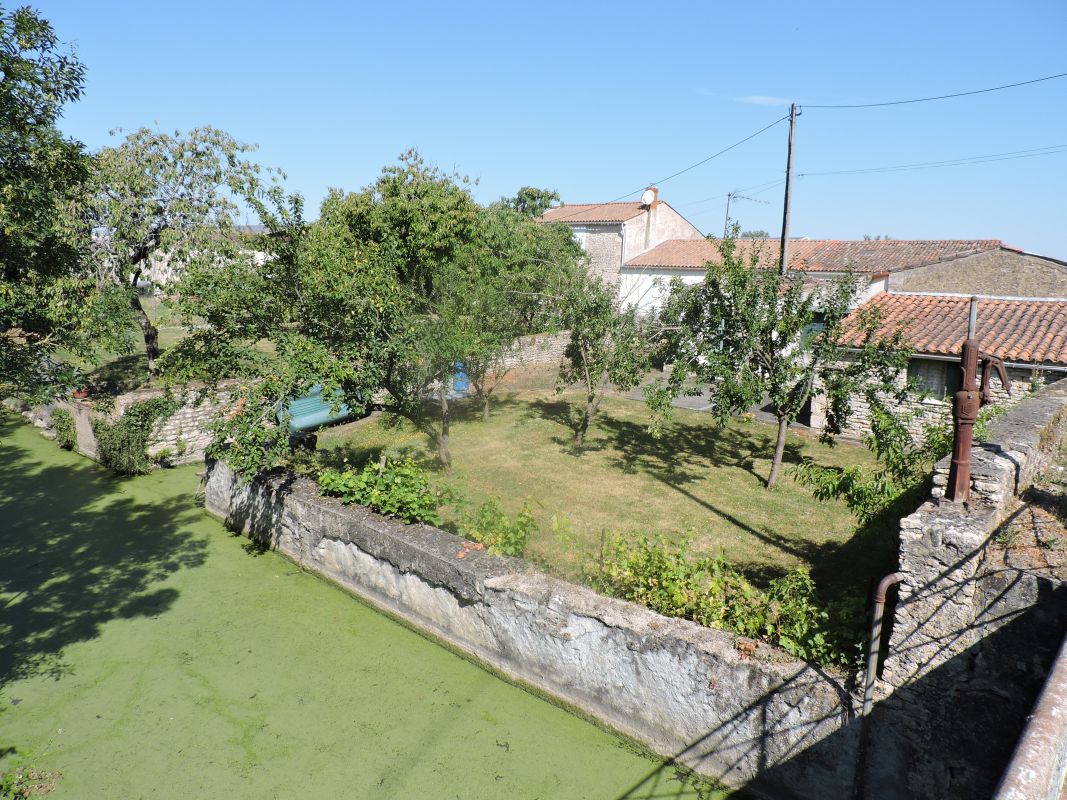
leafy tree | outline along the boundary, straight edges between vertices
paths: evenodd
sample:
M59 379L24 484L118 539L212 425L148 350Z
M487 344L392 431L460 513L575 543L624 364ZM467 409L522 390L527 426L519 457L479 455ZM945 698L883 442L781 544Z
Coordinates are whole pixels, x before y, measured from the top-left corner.
M674 365L669 378L646 391L651 408L661 417L670 413L672 399L680 395L699 393L702 384L711 388L711 406L720 423L768 399L779 426L767 487L776 485L784 455L787 428L811 399L822 392L828 399L828 438L840 430L850 413L849 394L864 385L876 384L891 392L894 380L909 359L899 333L888 339L876 337L877 319L865 319L866 345L855 355L841 345L844 321L857 298L858 284L851 276L814 289L805 288L802 276L759 268L759 253L754 251L748 261L738 255L733 237L721 241L721 264L709 264L704 282L690 287L675 284L661 315L665 359Z
M752 238L765 239L769 238L769 234L766 230L758 229L756 230L748 230L744 231L740 234L741 238Z
M504 198L502 201L505 206L528 217L539 217L561 200L557 191L526 186L520 188L514 198Z
M483 420L489 418L491 396L507 373L506 354L519 336L556 329L559 324L558 307L552 299L558 295L564 279L580 261L582 252L566 226L537 224L531 216L512 210L506 203L497 203L484 210L478 244L475 248L477 263L463 286L453 294L454 306L445 313L461 331L465 341L462 364L483 410Z
M87 187L95 232L94 246L99 274L108 282L125 290L130 311L143 333L149 370L153 373L160 353L157 330L140 303L138 283L154 263L176 263L184 269L236 259L243 247L233 232L240 201L253 203L262 192L264 178L272 174L244 157L255 148L235 141L229 134L211 127L200 127L183 134L178 130L173 135L144 128L132 132L117 146L102 148Z
M272 352L258 369L262 379L245 387L239 410L218 422L215 453L228 441L227 460L245 475L261 471L286 458L288 442L278 417L279 401L322 384L323 394L358 411L377 405L396 419L407 419L432 440L444 465L450 463L450 380L458 362L477 373L479 364L490 365L516 332L543 321L549 305L540 275L550 274L558 262L576 259L574 245L557 230L502 207L486 209L474 202L464 178L440 172L411 150L360 193L332 191L324 202L317 223L305 224L299 198L286 198L273 186L251 201L270 233L262 241L266 260L240 254L226 261L197 260L180 285L182 311L203 318L207 327L170 350L160 364L165 377L218 379L256 341L269 340Z
M627 391L637 386L650 367L650 349L647 334L639 320L635 306L621 308L615 288L580 267L573 272L561 298L562 323L571 333L557 382L557 392L562 392L566 387L577 384L584 389L585 403L575 428L574 448L580 453L589 427L599 408L605 389L610 385L621 391Z
M9 11L0 12L0 180L0 393L40 400L55 394L79 381L79 373L56 358L60 349L86 356L100 343L119 345L123 336L114 322L117 298L80 269L91 229L78 190L89 173L90 161L79 141L63 137L56 125L64 105L80 98L85 68L70 54L63 51L50 24L29 7Z

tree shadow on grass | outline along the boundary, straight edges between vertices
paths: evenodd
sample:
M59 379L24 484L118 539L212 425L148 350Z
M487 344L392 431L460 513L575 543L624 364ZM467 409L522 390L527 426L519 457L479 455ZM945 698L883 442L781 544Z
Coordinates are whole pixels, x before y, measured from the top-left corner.
M104 624L113 619L156 616L170 608L178 593L173 588L155 586L177 570L203 564L206 543L182 531L182 524L202 514L188 496L157 499L149 503L124 495L125 481L112 477L94 464L65 458L62 463L43 463L9 437L21 423L7 416L0 419L0 571L0 688L17 679L43 674L57 678L73 669L62 658L66 646L96 638Z

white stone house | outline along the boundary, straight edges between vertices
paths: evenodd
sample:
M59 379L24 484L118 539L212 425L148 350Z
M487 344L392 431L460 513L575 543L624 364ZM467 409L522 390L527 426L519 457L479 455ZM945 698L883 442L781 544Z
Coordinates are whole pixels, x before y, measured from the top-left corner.
M616 285L624 302L644 308L654 304L653 299L661 296L664 287L674 275L673 271L629 266L634 259L668 241L706 241L700 230L664 201L658 200L658 189L649 188L640 201L565 205L546 211L540 221L547 223L559 222L568 225L590 259L590 270L607 282Z

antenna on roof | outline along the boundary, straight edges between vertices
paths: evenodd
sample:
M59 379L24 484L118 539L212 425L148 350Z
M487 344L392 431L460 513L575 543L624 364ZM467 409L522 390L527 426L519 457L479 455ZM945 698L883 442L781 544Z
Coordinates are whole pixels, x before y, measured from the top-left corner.
M759 199L741 194L739 190L735 190L727 194L727 198L726 213L724 223L724 238L728 235L729 223L730 221L729 212L732 199L744 200L764 204L769 204L769 201Z

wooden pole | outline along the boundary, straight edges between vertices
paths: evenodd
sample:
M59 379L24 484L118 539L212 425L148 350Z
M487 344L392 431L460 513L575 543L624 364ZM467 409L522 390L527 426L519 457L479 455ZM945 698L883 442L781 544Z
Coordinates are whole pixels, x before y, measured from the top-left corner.
M780 247L780 274L784 276L787 272L788 266L788 243L790 208L791 187L793 171L793 154L795 125L797 113L797 103L792 103L790 109L786 180L785 184L783 218Z

